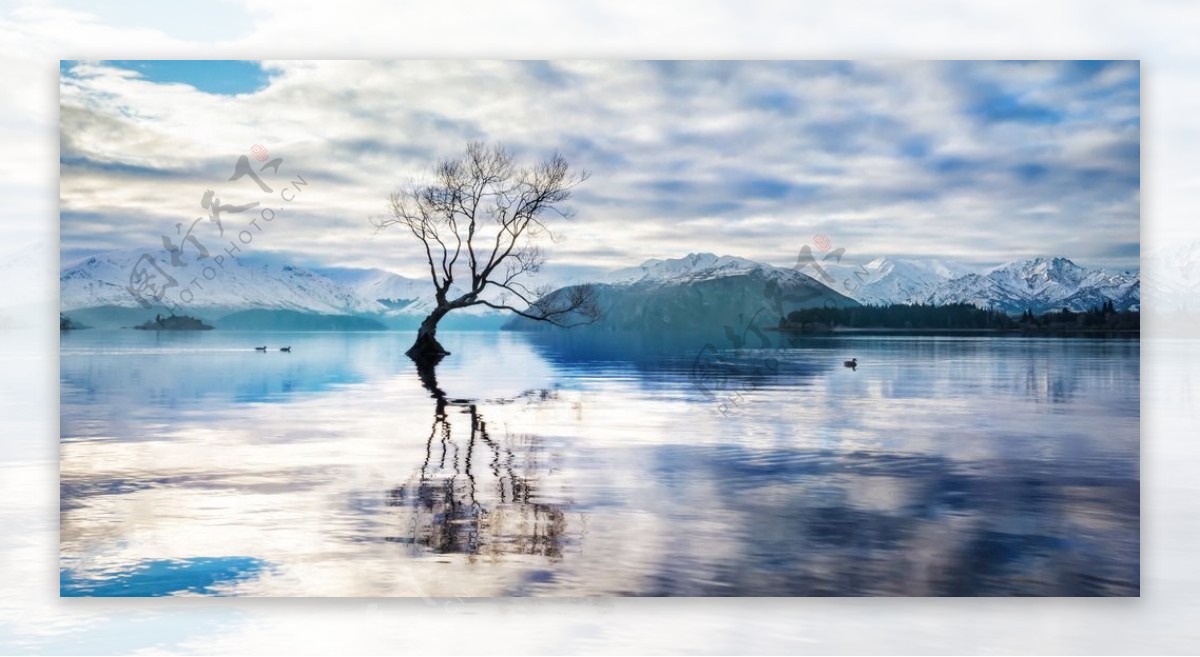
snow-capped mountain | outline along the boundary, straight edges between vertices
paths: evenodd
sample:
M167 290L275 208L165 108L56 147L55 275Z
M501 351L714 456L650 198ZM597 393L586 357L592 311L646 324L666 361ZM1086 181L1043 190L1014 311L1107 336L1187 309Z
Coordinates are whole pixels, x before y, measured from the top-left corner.
M972 273L972 269L968 266L954 261L901 259L879 257L860 267L850 264L817 262L834 281L821 277L838 291L864 304L917 303L927 298L941 285L950 280Z
M638 266L616 270L598 277L595 282L619 286L637 285L641 286L664 285L678 285L752 274L757 274L767 280L809 286L818 284L819 273L812 269L804 271L791 267L780 267L735 256L720 256L710 253L692 253L684 257L671 259L650 259ZM823 287L832 289L841 295L848 296L846 292L830 281L825 281Z
M143 259L143 251L123 251L103 253L65 264L60 273L60 308L64 311L96 306L139 307L138 301L128 288L132 271L144 271L157 280L164 290L162 300L176 304L183 312L211 310L222 312L250 309L276 309L328 314L359 314L380 312L384 306L323 275L305 268L243 259L226 258L219 264L212 260L185 261L182 267L172 267L169 251L149 252L157 265ZM156 289L141 292L144 298L155 298Z
M1135 272L1114 273L1082 267L1065 258L1034 258L979 272L957 262L887 258L878 258L863 266L819 262L821 269L781 267L733 256L693 253L681 258L647 260L639 266L617 270L598 278L599 287L609 306L635 326L659 310L663 321L701 321L704 313L727 309L754 313L764 300L828 298L840 303L966 303L1018 313L1028 308L1037 313L1064 308L1083 311L1111 300L1119 310L1140 308L1140 275ZM255 258L185 261L185 267L173 267L168 251L150 252L158 269L144 259L143 251L102 253L65 264L60 273L61 311L117 307L123 326L140 307L128 288L131 274L138 267L156 277L172 276L164 297L181 311L212 319L244 310L288 311L324 315L369 316L391 326L405 325L424 317L433 306L431 283L378 269L306 268ZM1200 286L1200 248L1192 244L1191 251L1177 256L1190 263L1170 283L1194 298ZM458 320L500 323L503 313L481 305L457 312Z
M173 311L214 319L241 311L289 311L309 314L371 317L391 326L402 326L424 317L433 306L433 287L428 280L414 279L377 269L327 268L306 268L255 258L226 258L219 264L212 259L195 261L185 258L183 267L173 267L169 251L150 252L153 261L144 260L144 251L118 251L99 254L66 263L60 272L60 311L67 312L91 309L85 316L102 322L93 309L106 308L111 319L107 324L126 325L147 311L152 317L155 310L146 311L129 290L131 272L144 271L166 289L161 299L174 305ZM477 321L501 314L483 305L457 311L457 319L470 317ZM142 290L142 296L153 301L158 288Z
M761 337L763 327L776 328L789 311L808 307L833 306L858 306L856 302L800 271L731 256L719 256L709 253L693 253L681 258L648 260L638 267L621 269L600 277L593 291L600 319L579 329L585 333L610 333L666 336L674 341L684 335L699 336L724 344L728 341L740 342L742 333L750 332ZM554 329L546 323L514 318L506 326L513 329L543 331ZM571 287L557 289L545 297L551 307L567 302ZM583 318L567 317L565 323L582 323Z
M797 277L822 283L836 292L863 304L918 303L934 304L969 303L983 308L994 307L1014 314L1029 309L1039 313L1066 307L1082 312L1111 300L1119 310L1140 308L1140 275L1135 272L1110 273L1104 270L1085 268L1063 257L1042 257L1009 263L992 269L978 270L963 263L945 260L924 260L881 257L861 266L844 261L839 263L817 259L816 265L799 270L791 267L777 267L743 258L702 253L695 253L679 259L651 259L636 267L621 269L598 278L599 282L617 285L670 285L746 274L757 271L779 280ZM1200 259L1196 259L1196 281L1200 282Z
M432 285L428 279L412 279L379 269L321 268L314 271L352 292L361 300L376 302L383 310L396 311L421 312L429 309L433 303Z
M992 307L1011 313L1018 313L1028 309L1038 313L1065 308L1082 312L1110 300L1118 310L1140 309L1140 277L1138 273L1122 272L1113 274L1099 269L1087 269L1063 257L1039 258L1009 263L982 273L970 273L944 282L927 295L914 301L938 305L954 303L969 303L983 308Z
M772 271L780 268L746 259L732 256L717 256L711 253L693 253L681 258L671 259L650 259L635 267L619 269L600 276L596 282L617 285L626 285L638 283L680 283L692 280L700 280L742 274L758 269Z

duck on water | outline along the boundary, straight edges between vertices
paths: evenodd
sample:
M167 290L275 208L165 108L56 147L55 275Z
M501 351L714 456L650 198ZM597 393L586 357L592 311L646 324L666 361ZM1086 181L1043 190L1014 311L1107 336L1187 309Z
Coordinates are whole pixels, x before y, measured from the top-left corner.
M844 367L850 368L855 370L857 366L857 359L856 357L849 360L844 361Z

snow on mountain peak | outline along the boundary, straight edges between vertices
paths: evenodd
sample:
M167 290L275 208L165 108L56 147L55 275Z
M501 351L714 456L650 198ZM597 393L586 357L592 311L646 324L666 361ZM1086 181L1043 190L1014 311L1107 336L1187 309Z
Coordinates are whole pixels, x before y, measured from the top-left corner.
M691 253L681 258L647 260L637 267L618 270L600 278L601 282L623 285L638 284L677 284L759 271L770 277L808 276L861 303L880 305L894 303L968 303L983 307L998 307L1017 313L1029 307L1039 312L1068 306L1082 311L1110 298L1120 309L1140 307L1140 280L1136 274L1112 274L1103 270L1082 267L1067 258L1046 256L1017 261L981 271L962 263L947 260L876 257L864 265L818 257L813 268L803 272L790 268L777 267L734 256L717 256L711 253Z
M769 265L734 256L718 256L712 253L701 252L674 259L648 259L638 266L616 270L600 277L598 282L621 285L640 283L666 283L705 278L714 278L747 273L756 269L772 270L777 269Z
M948 280L970 273L970 268L959 263L936 260L924 260L883 257L876 258L861 267L850 263L821 264L837 280L836 289L862 303L875 304L900 303L913 303L928 295L939 285Z
M149 271L164 282L163 301L178 306L181 311L212 309L228 310L277 309L329 314L386 313L391 307L383 299L401 297L411 302L432 296L432 286L426 281L418 281L379 270L315 270L251 258L224 258L219 264L213 259L192 260L185 258L181 267L172 266L170 252L159 250L148 252L158 269L144 261L142 251L116 251L97 254L68 263L60 272L61 309L65 311L96 306L138 307L138 301L129 290L130 274L137 268ZM144 296L153 298L155 293L151 291Z
M1010 312L1020 312L1026 309L1041 312L1067 307L1080 312L1110 299L1119 310L1140 308L1140 275L1125 273L1112 274L1103 270L1085 268L1064 257L1037 257L1030 259L1011 262L991 269L984 273L964 276L946 281L921 301L934 304L969 303L983 307L994 307Z

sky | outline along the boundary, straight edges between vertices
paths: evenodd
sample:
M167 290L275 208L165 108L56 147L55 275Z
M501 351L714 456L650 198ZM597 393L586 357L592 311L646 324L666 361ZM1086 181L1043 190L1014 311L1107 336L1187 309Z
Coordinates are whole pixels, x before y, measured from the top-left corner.
M740 256L779 265L793 265L801 248L823 235L853 265L879 256L953 259L984 267L1041 255L1066 256L1084 265L1137 270L1139 257L1140 67L1137 61L409 61L64 61L60 66L60 231L62 263L105 250L157 249L165 234L175 242L207 211L200 203L210 189L223 205L260 202L259 208L223 214L224 234L206 217L191 232L210 252L225 248L244 228L255 233L241 251L305 266L377 267L412 276L423 275L423 249L399 229L377 234L368 220L383 213L389 192L475 140L502 143L524 162L558 152L591 175L569 202L575 216L556 225L561 241L545 244L549 273L570 278L699 251ZM251 149L257 144L283 164L262 174L266 195L246 176L230 182L240 155L261 168ZM277 195L298 174L307 184L285 204ZM279 214L275 221L247 225L268 204Z

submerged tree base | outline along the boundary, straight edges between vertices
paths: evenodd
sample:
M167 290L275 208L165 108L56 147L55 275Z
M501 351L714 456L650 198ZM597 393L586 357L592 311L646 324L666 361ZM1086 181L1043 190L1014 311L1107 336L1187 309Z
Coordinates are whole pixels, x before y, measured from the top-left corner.
M419 365L433 365L438 363L446 356L450 354L432 335L424 334L419 334L413 345L406 351L406 355Z

